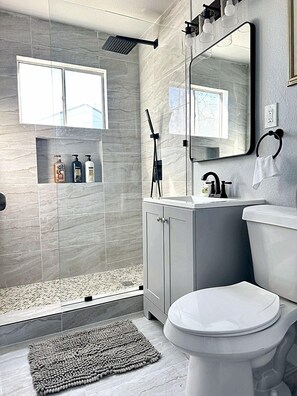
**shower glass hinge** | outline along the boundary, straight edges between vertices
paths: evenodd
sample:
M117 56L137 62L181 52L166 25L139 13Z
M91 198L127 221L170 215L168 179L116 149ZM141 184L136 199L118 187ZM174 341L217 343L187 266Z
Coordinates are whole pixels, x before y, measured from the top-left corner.
M186 140L183 140L183 147L188 147L188 140L184 139Z
M143 285L140 285L139 288L139 290L143 290Z
M88 302L93 300L92 296L86 296L85 298L84 296L84 301L87 302Z

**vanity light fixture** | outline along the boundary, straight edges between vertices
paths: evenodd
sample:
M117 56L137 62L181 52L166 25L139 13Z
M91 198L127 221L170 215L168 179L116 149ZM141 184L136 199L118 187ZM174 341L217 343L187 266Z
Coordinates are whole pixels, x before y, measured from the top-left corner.
M191 22L186 22L186 28L182 31L186 34L185 39L185 45L187 48L191 48L193 44L194 38L199 35L199 41L207 43L213 41L215 38L214 27L213 23L217 20L221 18L221 23L224 28L228 28L233 26L237 24L238 20L237 13L237 5L241 0L214 0L210 5L203 4L204 8L202 12L195 17Z
M221 2L221 12L222 10L221 20L222 26L226 28L232 27L236 25L238 21L237 12L237 8L238 0L220 0Z
M204 10L198 17L199 17L199 29L200 33L199 37L199 41L204 42L210 42L214 40L214 28L213 23L215 20L216 14L220 12L219 8L216 8L203 4Z
M197 35L196 30L196 26L198 29L198 24L197 24L190 22L185 21L186 26L184 31L183 29L183 31L185 34L185 45L187 48L191 48L193 44L193 40L196 36Z

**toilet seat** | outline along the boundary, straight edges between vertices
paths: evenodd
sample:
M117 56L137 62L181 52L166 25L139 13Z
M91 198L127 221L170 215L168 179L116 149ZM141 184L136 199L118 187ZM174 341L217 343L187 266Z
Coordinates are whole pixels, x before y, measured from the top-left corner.
M219 337L232 336L248 334L257 332L267 328L272 325L279 319L281 311L280 306L279 297L275 294L247 282L241 282L233 285L199 290L188 294L173 303L168 312L168 320L175 326L186 333L208 336Z

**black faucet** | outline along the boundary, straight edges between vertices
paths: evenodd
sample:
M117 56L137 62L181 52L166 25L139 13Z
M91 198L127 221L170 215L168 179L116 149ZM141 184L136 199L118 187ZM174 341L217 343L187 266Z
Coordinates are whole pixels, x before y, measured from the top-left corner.
M206 181L208 177L209 176L213 176L215 180L215 192L211 191L209 195L211 197L221 197L220 181L218 175L214 172L210 172L212 171L205 173L201 178L201 180Z

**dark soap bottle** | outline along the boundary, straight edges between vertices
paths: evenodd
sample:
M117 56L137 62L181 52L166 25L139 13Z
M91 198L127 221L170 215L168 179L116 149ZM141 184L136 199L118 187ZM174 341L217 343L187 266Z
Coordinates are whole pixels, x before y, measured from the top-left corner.
M78 160L78 156L77 154L73 155L71 155L75 157L75 159L72 163L72 179L73 183L81 183L82 181L82 163Z

